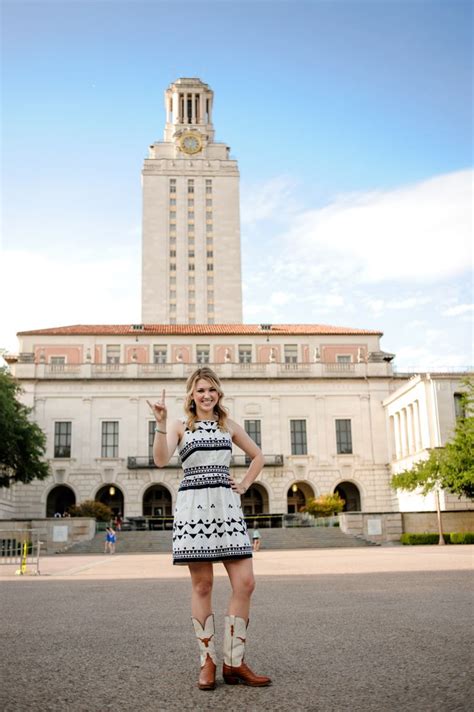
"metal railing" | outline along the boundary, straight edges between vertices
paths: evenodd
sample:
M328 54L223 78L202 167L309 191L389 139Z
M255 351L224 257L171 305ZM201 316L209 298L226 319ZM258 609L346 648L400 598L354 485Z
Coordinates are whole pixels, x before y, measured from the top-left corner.
M41 542L37 530L28 530L0 529L0 565L17 565L19 568L14 572L18 575L32 574L39 575L39 566Z
M155 464L152 456L129 456L127 459L127 469L131 470L140 469L154 469L158 467ZM281 454L269 454L264 456L266 466L274 466L281 467L284 463L284 456ZM250 463L250 459L244 455L232 455L230 467L248 467ZM179 456L173 456L165 467L175 469L181 467L181 462Z

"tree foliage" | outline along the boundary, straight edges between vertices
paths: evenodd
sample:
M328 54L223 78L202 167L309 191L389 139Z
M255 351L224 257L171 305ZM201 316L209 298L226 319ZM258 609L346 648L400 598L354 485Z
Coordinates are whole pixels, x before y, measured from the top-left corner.
M110 507L100 502L93 500L86 500L79 504L70 506L68 511L72 517L91 517L102 522L110 522L113 517L113 513Z
M44 479L50 474L48 464L44 459L46 447L46 436L37 424L30 421L28 417L31 411L17 399L21 389L19 385L5 369L0 369L0 487L8 488L13 484L19 482L28 483L35 479Z
M309 498L303 510L317 517L324 517L339 513L343 510L345 502L337 492L322 495L316 498Z
M412 468L392 477L391 483L393 488L411 491L420 488L423 496L438 488L444 489L459 496L464 496L470 499L474 499L474 381L471 377L463 381L464 389L462 397L463 416L457 419L453 438L442 448L434 449L430 451L428 459L415 463Z

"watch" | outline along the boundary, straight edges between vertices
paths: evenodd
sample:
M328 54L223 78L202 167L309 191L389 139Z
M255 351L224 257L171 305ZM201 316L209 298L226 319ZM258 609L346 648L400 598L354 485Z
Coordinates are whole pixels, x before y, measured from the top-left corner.
M199 133L193 132L188 132L180 137L179 142L180 149L184 152L188 154L194 154L200 152L202 149L202 139Z

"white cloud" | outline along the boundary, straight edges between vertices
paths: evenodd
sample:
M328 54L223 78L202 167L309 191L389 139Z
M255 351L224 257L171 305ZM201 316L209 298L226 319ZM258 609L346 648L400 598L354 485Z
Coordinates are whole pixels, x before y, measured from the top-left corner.
M455 316L464 315L474 311L474 304L459 304L459 305L451 307L442 312L442 316Z
M277 261L276 268L294 277L328 282L350 280L357 282L373 283L391 281L439 281L467 271L471 263L472 217L471 209L472 193L472 171L466 170L435 177L419 183L385 191L376 191L341 196L322 209L305 211L294 217L284 239L285 249Z
M286 176L278 176L260 184L252 185L243 183L241 189L241 219L243 227L267 220L280 222L286 219L298 209L298 203L294 195L297 188L296 181Z

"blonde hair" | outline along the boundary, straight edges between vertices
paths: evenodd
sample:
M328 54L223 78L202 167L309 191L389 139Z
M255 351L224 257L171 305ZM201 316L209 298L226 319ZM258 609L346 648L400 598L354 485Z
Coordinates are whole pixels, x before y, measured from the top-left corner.
M221 402L224 396L219 378L211 368L204 366L195 370L189 377L186 384L186 396L184 404L184 411L187 417L186 425L193 432L197 421L197 416L196 407L193 398L193 392L197 383L201 379L205 379L215 387L219 397L216 405L214 409L214 415L216 416L219 429L226 431L228 430L227 425L228 412Z

